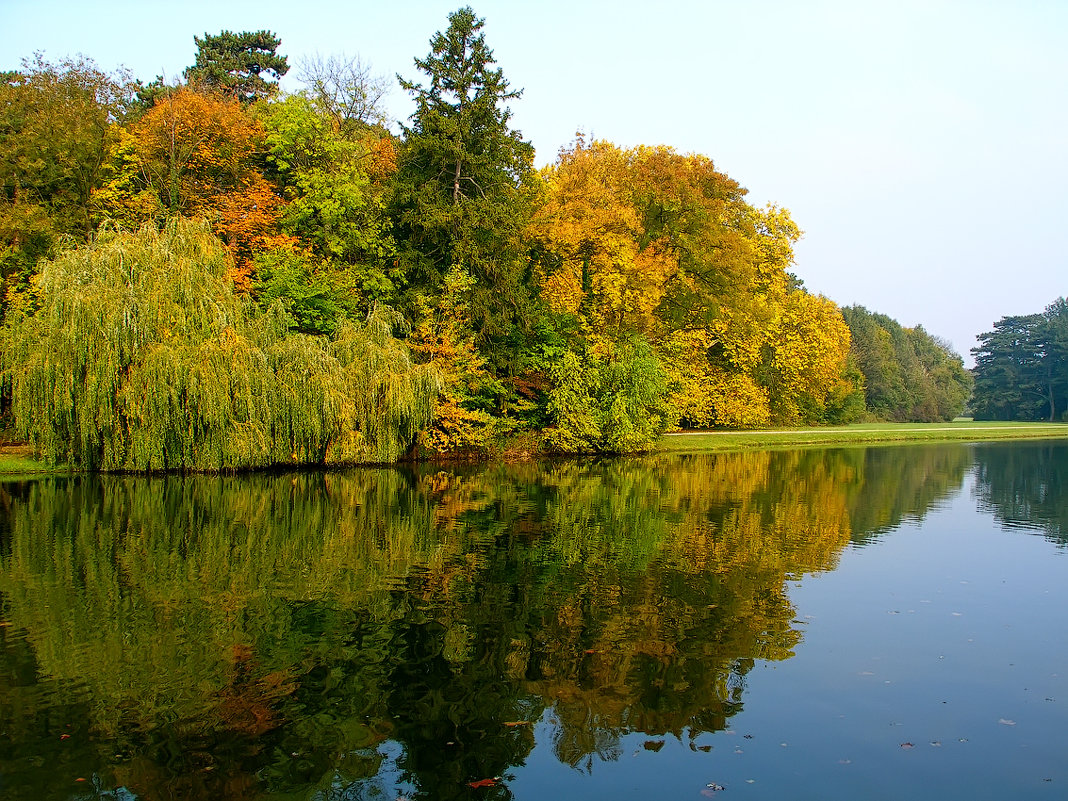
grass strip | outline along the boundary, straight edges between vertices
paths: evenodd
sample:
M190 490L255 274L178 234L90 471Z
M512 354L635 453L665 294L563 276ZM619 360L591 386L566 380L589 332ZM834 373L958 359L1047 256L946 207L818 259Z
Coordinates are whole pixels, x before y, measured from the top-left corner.
M950 423L872 423L820 428L762 430L758 431L724 431L680 432L666 435L656 449L661 452L693 453L736 450L815 446L967 441L972 442L1002 440L1047 439L1068 438L1068 424L971 421L963 420Z

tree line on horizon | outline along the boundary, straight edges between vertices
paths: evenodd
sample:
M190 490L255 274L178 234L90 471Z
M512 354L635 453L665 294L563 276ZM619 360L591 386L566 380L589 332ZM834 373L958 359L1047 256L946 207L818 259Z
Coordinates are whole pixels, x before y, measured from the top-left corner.
M537 432L538 447L566 453L640 451L675 425L696 428L843 423L858 420L946 420L961 412L971 378L947 342L857 306L846 310L807 290L791 271L799 229L786 209L750 205L744 188L705 157L662 146L623 147L579 136L546 168L534 169L534 149L511 124L510 103L519 99L486 45L482 19L463 7L414 63L418 78L397 77L417 109L394 134L379 102L388 86L357 58L318 57L301 62L301 91L283 94L276 83L290 68L277 36L265 31L196 36L197 59L174 85L103 72L86 57L49 62L41 54L0 77L0 266L3 280L3 392L19 431L47 458L104 469L226 469L284 462L391 461L415 445L430 453L480 452L522 432Z

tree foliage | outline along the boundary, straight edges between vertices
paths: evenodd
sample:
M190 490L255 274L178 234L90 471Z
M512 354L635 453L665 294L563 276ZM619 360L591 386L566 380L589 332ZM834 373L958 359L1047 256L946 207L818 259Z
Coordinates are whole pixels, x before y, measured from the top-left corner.
M868 413L875 419L899 422L926 422L949 421L961 413L971 391L971 377L964 367L962 358L954 352L949 344L930 335L920 326L908 330L886 315L871 312L862 306L853 306L841 310L852 335L851 353L862 375Z
M835 306L796 287L788 272L799 232L786 211L773 207L757 209L744 202L744 190L703 156L678 154L669 147L623 149L603 141L586 142L581 137L542 173L544 196L531 225L542 297L565 326L571 320L576 336L596 351L611 351L611 344L639 333L650 342L666 378L667 404L676 408L682 421L691 426L741 426L839 421L849 405L843 402L855 389L844 376L849 337Z
M407 449L431 416L438 385L432 369L415 367L405 346L391 335L396 319L379 310L364 326L347 326L332 340L287 335L278 313L259 314L250 301L235 294L227 278L228 253L203 225L178 219L161 231L149 227L136 234L107 235L44 266L37 283L41 311L10 320L3 330L4 378L11 386L15 422L37 452L50 460L90 470L226 470L286 463L365 461L392 461Z
M449 28L430 39L431 51L425 59L415 59L415 66L427 77L425 84L398 78L402 87L414 96L416 107L404 136L394 188L393 211L400 258L412 293L431 294L440 290L444 276L452 266L464 269L476 280L471 293L471 314L481 350L507 371L508 340L527 315L528 287L524 281L525 253L522 234L529 212L529 194L523 186L530 179L533 148L509 124L511 113L506 104L521 94L511 89L485 41L483 23L469 7L449 14Z
M496 420L490 412L496 409L502 388L489 372L485 358L478 352L471 324L469 297L475 280L461 269L453 268L445 275L443 291L435 300L419 298L419 323L409 339L413 351L436 367L442 378L442 389L433 421L422 433L421 443L432 452L439 453L479 451L489 445Z
M235 33L225 30L216 35L205 33L203 37L193 37L197 47L196 63L185 70L184 76L189 85L223 93L247 105L257 100L273 96L277 91L277 81L289 71L287 58L276 53L282 41L271 32L265 30Z
M1059 419L1068 414L1068 301L1060 297L1038 314L1004 317L994 325L994 330L979 335L980 346L972 350L976 360L974 393L972 405L976 419L1013 420Z
M567 350L552 361L551 374L553 387L549 394L547 406L551 422L544 435L546 444L553 450L565 453L601 452L630 453L647 450L675 420L674 410L667 404L665 377L658 358L648 343L638 337L618 346L610 353L602 355L590 350L582 354Z
M123 72L109 77L84 58L51 64L42 57L0 77L0 261L5 283L4 301L42 341L56 334L57 303L96 305L99 325L126 325L119 289L130 280L107 264L137 249L144 263L185 262L171 246L197 217L221 240L229 254L211 252L209 272L226 267L222 279L204 278L205 303L231 307L222 285L231 281L255 330L204 321L145 351L152 358L129 373L151 397L142 401L101 377L95 401L128 415L96 435L88 418L39 393L42 417L69 415L72 447L93 454L112 436L115 455L68 455L93 465L188 465L197 425L222 437L214 423L190 424L188 437L172 431L176 410L197 408L191 387L216 386L197 371L233 372L232 398L217 394L204 404L246 403L217 418L247 421L226 456L218 442L202 457L209 466L271 462L282 453L271 392L289 393L285 359L321 365L310 373L327 418L365 434L374 426L332 393L352 371L358 343L377 342L387 375L439 375L441 392L410 388L413 397L438 399L436 417L422 433L422 446L444 453L480 450L516 429L549 427L545 439L556 451L639 451L670 426L741 427L848 422L863 414L863 397L877 419L947 419L958 412L969 385L959 356L925 332L861 310L842 314L831 301L809 293L791 271L800 230L785 208L749 204L744 187L705 156L662 146L622 147L580 136L543 170L533 171L533 148L512 125L511 105L523 94L510 85L487 43L483 21L467 6L454 12L414 64L418 78L397 78L416 106L397 136L388 131L381 102L387 87L358 56L316 56L301 63L302 91L280 95L277 83L289 68L276 35L265 31L196 36L197 57L179 85L133 83ZM289 451L297 461L397 453L406 434L387 447L345 441L323 429ZM1023 369L1042 414L1063 413L1056 362L1036 355ZM134 458L125 426L135 408L153 445ZM150 309L196 271L175 270L173 287L153 271ZM163 231L157 243L113 234L147 225ZM403 348L384 356L403 337L422 367L413 369ZM116 284L112 293L79 276L88 271ZM366 373L359 397L374 395ZM401 424L383 411L386 432ZM64 256L96 235L92 247Z
M0 81L0 270L7 283L21 283L32 271L39 258L52 256L64 240L84 241L101 221L95 198L104 181L109 156L120 134L119 126L132 100L132 84L125 72L112 76L100 70L92 60L82 57L49 63L40 53L33 60L24 60L21 71L6 74Z
M346 276L352 288L365 303L396 302L403 273L395 264L395 248L386 207L387 186L396 169L394 142L382 131L371 127L357 133L347 129L305 95L294 95L270 104L261 116L266 130L264 146L271 176L281 185L286 204L279 223L287 233L297 238L314 256L321 272Z

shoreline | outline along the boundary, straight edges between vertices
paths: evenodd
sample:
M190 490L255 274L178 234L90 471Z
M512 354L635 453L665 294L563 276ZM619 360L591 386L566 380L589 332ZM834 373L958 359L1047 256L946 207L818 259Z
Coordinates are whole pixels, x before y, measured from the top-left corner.
M962 421L951 423L873 423L821 428L744 430L687 430L666 433L647 454L692 454L767 449L908 444L935 444L941 442L978 442L1068 439L1068 423L1029 423L984 421L980 422ZM28 444L0 444L0 476L7 478L24 476L65 475L79 472L63 466L50 466L33 458ZM507 448L472 461L470 454L459 460L446 455L421 461L448 463L456 461L507 462L566 456L562 454L544 454L530 451L529 440L520 453L510 453ZM288 465L300 470L337 469L372 465L307 465ZM582 454L576 456L602 458L612 454ZM280 464L267 470L288 467Z

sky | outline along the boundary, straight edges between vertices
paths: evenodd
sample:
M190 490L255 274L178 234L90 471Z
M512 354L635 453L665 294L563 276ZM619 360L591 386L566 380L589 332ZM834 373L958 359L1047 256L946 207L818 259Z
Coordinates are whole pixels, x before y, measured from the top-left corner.
M505 78L524 95L511 103L513 124L536 148L538 166L550 163L578 132L622 146L659 145L710 156L718 167L748 189L750 203L786 207L804 232L793 269L809 289L845 306L859 304L948 340L969 366L976 337L1005 315L1037 313L1068 290L1068 0L682 0L586 2L582 0L470 0ZM293 68L281 84L285 91L298 91L297 64L308 56L357 55L377 74L420 80L412 61L429 53L429 41L464 0L293 0L157 2L153 0L0 0L0 69L14 69L39 50L51 61L83 53L107 71L126 66L139 79L175 78L195 60L194 34L271 29ZM395 86L385 106L396 121L413 111L408 95Z

